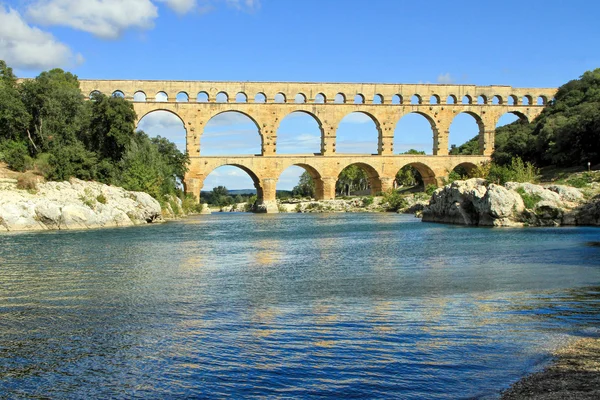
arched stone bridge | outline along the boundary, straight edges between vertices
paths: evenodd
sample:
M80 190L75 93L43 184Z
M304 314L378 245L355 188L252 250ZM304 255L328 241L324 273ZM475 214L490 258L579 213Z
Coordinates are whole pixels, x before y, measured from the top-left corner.
M349 165L358 164L367 172L373 193L391 188L398 169L411 164L421 173L426 184L437 183L459 164L469 168L489 159L493 151L495 127L500 117L509 112L529 121L536 117L556 93L556 88L515 88L508 86L404 84L298 83L256 82L147 81L100 80L80 80L81 90L87 97L96 91L109 95L119 95L133 102L139 121L152 111L163 110L172 113L181 119L186 129L186 147L192 161L184 183L187 191L198 197L205 178L216 168L226 165L236 166L247 172L253 180L259 196L269 211L275 211L275 187L281 173L294 164L307 170L316 182L318 199L331 199L335 197L335 184L341 170ZM200 156L200 138L207 123L213 117L226 111L237 111L249 117L257 126L261 139L261 154L253 156ZM319 125L321 133L321 152L317 154L277 155L277 130L281 121L292 112L303 112L312 116ZM336 154L336 132L341 119L353 112L361 112L374 120L378 133L378 154ZM401 117L410 113L417 113L429 120L433 133L433 156L394 155L393 147L395 126ZM460 113L466 113L474 117L478 125L480 156L453 156L448 154L449 129L453 119Z

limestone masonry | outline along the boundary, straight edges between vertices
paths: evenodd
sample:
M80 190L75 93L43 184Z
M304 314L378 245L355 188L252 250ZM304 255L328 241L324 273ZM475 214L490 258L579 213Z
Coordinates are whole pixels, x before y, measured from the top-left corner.
M359 164L368 174L372 192L376 193L391 188L397 171L405 165L411 165L420 172L426 184L436 184L458 165L471 168L488 159L493 151L494 131L499 118L507 112L529 121L537 116L556 93L556 88L514 88L507 86L317 83L165 81L80 80L81 89L86 97L97 91L107 95L119 95L133 102L139 121L146 115L157 110L168 111L180 118L186 129L187 149L192 161L184 183L187 191L198 197L205 178L215 169L224 165L235 165L247 172L253 180L260 200L267 212L276 212L275 190L280 174L291 165L301 166L313 176L317 189L317 200L335 199L335 184L340 172L350 164ZM245 114L254 121L261 137L261 154L253 156L200 156L200 138L208 121L215 116L226 111L236 111ZM291 112L303 112L314 117L321 129L321 152L317 154L277 155L277 130L281 121ZM362 112L374 121L379 133L377 154L336 154L336 132L341 119L353 112ZM395 126L402 116L410 113L417 113L425 117L431 125L433 133L433 156L408 155L394 155L393 143ZM448 156L448 138L451 121L460 113L468 113L478 122L480 155L472 156Z

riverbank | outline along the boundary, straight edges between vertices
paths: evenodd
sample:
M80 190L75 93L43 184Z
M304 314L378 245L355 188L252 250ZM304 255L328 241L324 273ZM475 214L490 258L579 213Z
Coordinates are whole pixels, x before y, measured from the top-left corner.
M333 200L297 199L287 199L277 203L279 213L341 213L352 212L359 213L368 212L372 213L383 212L394 212L420 215L420 211L429 203L430 196L421 192L398 195L395 204L390 204L388 199L384 196L362 196L346 197ZM203 210L210 210L210 212L250 212L251 207L246 203L239 203L231 206L218 207L205 204Z
M501 185L492 183L480 178L455 181L435 191L423 212L423 221L474 226L570 226L579 225L596 226L600 225L600 183L596 181L600 176L595 176L593 181L578 187L556 184L547 184L541 185L529 183L511 182Z
M123 188L111 186L95 182L88 182L75 179L64 182L44 182L32 175L27 177L23 175L16 178L0 178L0 232L87 229L129 226L159 222L163 222L161 205L147 193L127 191Z
M527 399L550 400L558 399L565 400L572 399L583 400L600 399L600 338L586 338L577 341L559 350L555 355L555 359L552 364L542 371L528 376L519 381L506 391L502 393L501 400Z

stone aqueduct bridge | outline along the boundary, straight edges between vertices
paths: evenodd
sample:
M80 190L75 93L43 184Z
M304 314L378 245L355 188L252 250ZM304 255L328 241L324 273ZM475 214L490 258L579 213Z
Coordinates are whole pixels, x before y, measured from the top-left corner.
M184 183L187 192L199 196L205 178L216 168L226 165L236 166L247 172L253 180L259 197L268 211L276 211L275 201L276 185L281 173L292 165L301 166L310 173L316 184L318 199L334 199L335 186L339 173L350 164L358 164L367 172L373 193L391 188L397 171L405 165L411 165L419 171L426 184L436 184L458 165L469 168L489 159L493 151L494 131L499 118L506 113L512 113L523 119L532 120L556 94L555 88L515 88L507 86L400 84L300 83L254 82L153 81L95 80L80 80L82 92L87 96L96 91L109 95L121 95L133 102L139 121L149 113L159 110L171 112L180 118L186 129L187 150L192 161ZM213 117L226 111L236 111L244 114L254 121L261 137L261 154L250 156L200 156L200 138L207 123ZM292 112L301 112L311 115L318 122L321 133L321 152L317 154L277 155L277 130L281 121ZM374 121L379 134L377 154L336 154L336 130L342 119L352 112L362 112ZM393 145L395 128L398 121L407 113L417 113L429 120L433 133L433 156L394 155ZM452 156L448 154L448 141L450 125L454 117L464 112L475 118L479 127L479 156Z

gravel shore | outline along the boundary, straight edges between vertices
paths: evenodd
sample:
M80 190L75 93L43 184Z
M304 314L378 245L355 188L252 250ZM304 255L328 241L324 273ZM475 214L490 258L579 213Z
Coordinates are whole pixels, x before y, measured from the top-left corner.
M553 363L544 370L526 377L516 383L506 391L502 393L501 399L505 400L520 399L560 400L578 399L600 399L600 338L587 338L576 341L570 345L563 348L556 353Z

